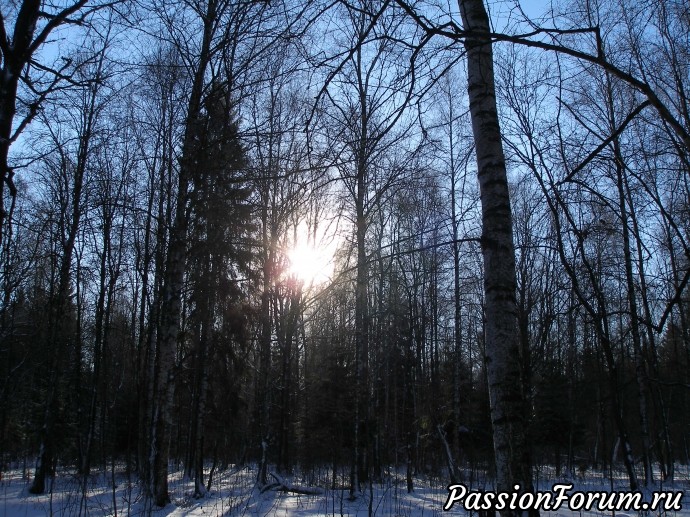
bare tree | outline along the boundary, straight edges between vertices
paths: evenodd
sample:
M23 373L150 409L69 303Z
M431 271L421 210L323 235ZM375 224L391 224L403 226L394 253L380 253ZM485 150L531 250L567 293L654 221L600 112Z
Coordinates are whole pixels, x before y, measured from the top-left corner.
M5 206L5 187L13 199L17 195L13 179L14 169L9 162L10 147L36 115L47 97L63 83L80 81L74 78L71 59L67 59L61 64L49 64L38 62L34 56L46 43L49 37L61 26L67 24L76 26L86 24L93 12L108 5L100 2L89 5L89 0L81 0L65 5L45 7L39 0L23 0L18 7L12 8L17 4L5 4L0 12L0 59L2 66L0 73L0 240L6 224L7 212ZM18 108L21 115L19 122L15 120ZM21 95L20 84L25 90L26 96Z
M60 202L60 237L61 243L59 272L51 301L48 343L52 345L51 355L50 380L45 394L43 423L40 431L41 448L33 483L30 489L31 493L39 494L45 491L45 480L55 460L54 429L56 418L56 406L59 395L59 382L63 373L61 365L67 352L71 338L65 324L70 310L72 271L73 261L78 238L82 230L82 221L85 210L85 185L98 125L99 114L105 108L101 98L101 89L106 73L104 67L107 44L102 47L92 72L97 81L87 84L74 94L72 101L78 115L76 128L76 147L72 148L62 141L62 134L46 125L54 141L60 160L57 165L56 175L62 176L57 180L63 190Z
M468 89L482 206L482 233L481 242L484 265L485 317L485 358L490 395L496 469L496 490L511 491L516 483L522 492L533 491L529 442L527 434L527 409L525 405L520 365L524 361L515 330L517 322L515 254L512 231L512 216L504 155L496 102L492 49L488 16L482 0L461 0L460 7L464 28L471 35L466 38Z
M344 61L340 61L330 73L327 83L322 92L329 101L322 118L335 156L335 163L348 195L351 208L356 261L354 342L355 346L355 380L356 402L353 429L353 455L350 480L350 497L354 498L360 489L360 483L370 481L371 453L371 428L369 362L370 351L369 276L367 245L368 230L372 217L408 170L397 159L387 163L394 149L410 135L412 125L406 117L410 101L417 91L416 75L408 75L409 65L401 56L401 50L396 46L395 36L403 30L400 13L385 11L385 3L365 1L356 7L344 6L342 13L347 24L343 33L338 35L348 46L353 41L357 42Z

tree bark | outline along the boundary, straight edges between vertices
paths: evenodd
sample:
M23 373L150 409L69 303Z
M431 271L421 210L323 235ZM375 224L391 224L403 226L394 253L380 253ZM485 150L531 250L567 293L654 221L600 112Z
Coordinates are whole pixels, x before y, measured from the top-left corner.
M526 429L527 416L522 389L520 366L521 362L517 330L515 254L512 231L512 217L505 161L497 112L491 39L483 34L489 33L489 19L482 0L459 0L464 28L472 34L465 41L470 109L476 154L482 211L482 230L481 245L484 265L485 325L485 358L490 399L496 472L496 489L500 491L512 491L515 484L520 484L520 492L533 491L529 447ZM505 516L514 512L506 511Z

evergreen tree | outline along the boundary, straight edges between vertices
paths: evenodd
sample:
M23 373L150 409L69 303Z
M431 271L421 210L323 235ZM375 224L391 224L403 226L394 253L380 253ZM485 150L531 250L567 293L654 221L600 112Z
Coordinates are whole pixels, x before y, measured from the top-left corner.
M205 101L204 112L199 122L195 153L196 169L192 177L192 188L190 194L190 248L188 259L191 310L189 325L193 363L192 397L187 472L195 477L195 496L203 496L206 491L203 482L204 434L204 418L208 402L210 365L223 342L242 340L242 318L238 319L234 316L243 294L242 279L248 275L251 258L251 213L247 200L250 190L244 186L246 165L245 155L229 106L228 91L225 85L213 84ZM219 378L213 385L224 386L232 383Z

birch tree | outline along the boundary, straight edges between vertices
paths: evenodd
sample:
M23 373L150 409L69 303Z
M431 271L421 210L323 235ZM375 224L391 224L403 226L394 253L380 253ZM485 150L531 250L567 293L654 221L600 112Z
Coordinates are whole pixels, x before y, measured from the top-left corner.
M520 366L522 361L516 328L517 321L515 252L512 231L512 216L506 168L497 109L489 19L482 0L462 0L460 4L463 26L469 33L464 43L467 54L467 71L469 102L475 146L482 212L482 229L481 244L484 266L485 322L485 359L490 398L496 472L496 489L500 491L512 491L514 484L520 484L520 492L533 491L529 444L526 425L528 409L525 405Z

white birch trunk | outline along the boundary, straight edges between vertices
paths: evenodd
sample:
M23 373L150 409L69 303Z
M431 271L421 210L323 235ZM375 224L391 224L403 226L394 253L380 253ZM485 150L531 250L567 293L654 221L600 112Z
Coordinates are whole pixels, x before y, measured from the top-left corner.
M466 38L468 87L482 208L482 234L481 243L484 265L486 369L489 388L496 471L496 490L512 491L515 484L519 484L522 491L532 491L529 447L526 438L526 411L521 381L519 344L517 330L515 255L512 231L512 218L506 170L496 103L491 39L483 34L489 33L489 21L482 0L459 0L464 29L471 34Z

